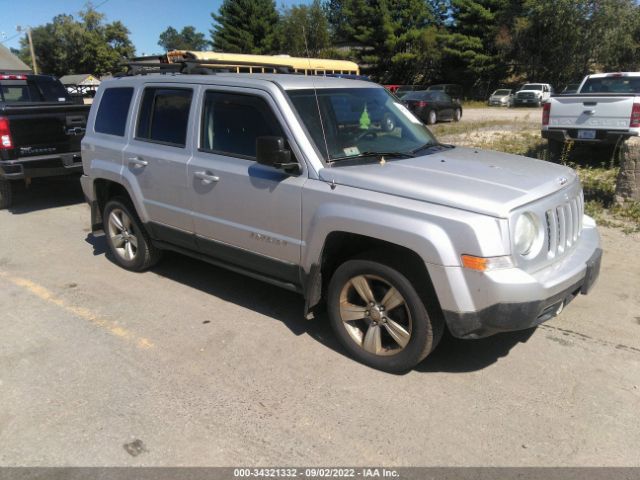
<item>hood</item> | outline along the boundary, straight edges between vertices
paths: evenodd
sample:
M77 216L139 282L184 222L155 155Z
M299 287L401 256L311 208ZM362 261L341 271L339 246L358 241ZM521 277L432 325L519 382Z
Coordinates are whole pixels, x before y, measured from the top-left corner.
M499 152L458 147L414 158L387 161L383 166L377 162L373 164L326 168L320 170L320 179L327 182L438 204L503 218L507 217L511 210L568 187L577 181L577 174L570 168L544 161Z

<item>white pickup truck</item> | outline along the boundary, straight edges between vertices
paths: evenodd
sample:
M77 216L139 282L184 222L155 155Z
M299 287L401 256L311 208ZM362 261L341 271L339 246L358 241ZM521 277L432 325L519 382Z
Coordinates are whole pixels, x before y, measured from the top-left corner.
M564 143L568 141L596 145L615 145L631 136L638 136L640 132L640 72L631 73L604 73L585 76L576 94L553 95L543 107L542 126L542 137L548 140L551 153L561 150Z

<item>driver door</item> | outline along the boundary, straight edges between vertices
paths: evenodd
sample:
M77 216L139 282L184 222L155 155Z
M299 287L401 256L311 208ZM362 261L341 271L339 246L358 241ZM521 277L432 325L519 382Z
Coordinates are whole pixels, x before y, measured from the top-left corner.
M237 92L209 90L203 92L202 97L199 145L188 165L187 176L197 240L200 250L227 263L286 282L298 284L301 249L301 211L302 189L307 177L302 161L299 175L290 175L274 168L258 164L255 159L257 136L279 136L288 139L283 120L269 95L263 91L243 89Z

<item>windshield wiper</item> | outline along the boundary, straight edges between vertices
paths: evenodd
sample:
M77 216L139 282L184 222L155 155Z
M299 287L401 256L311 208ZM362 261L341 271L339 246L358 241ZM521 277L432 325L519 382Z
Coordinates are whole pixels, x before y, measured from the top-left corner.
M413 158L415 155L411 152L404 152L382 151L364 151L354 155L331 158L331 163L346 160L354 159L371 157L388 158Z
M454 148L454 146L453 145L445 144L437 142L429 142L411 151L410 153L414 155L424 150L436 148L439 150Z

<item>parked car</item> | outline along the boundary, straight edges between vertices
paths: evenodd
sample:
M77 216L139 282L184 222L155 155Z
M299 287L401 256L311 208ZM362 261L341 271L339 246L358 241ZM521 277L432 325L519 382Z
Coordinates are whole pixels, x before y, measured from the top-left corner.
M80 181L90 206L92 231L104 230L113 261L127 270L142 271L159 262L162 250L174 250L300 293L305 297L305 315L324 302L335 334L347 352L364 364L395 373L413 367L436 347L446 326L456 337L477 338L500 332L534 327L558 314L576 295L588 292L598 276L601 254L595 221L583 214L582 188L575 172L567 167L524 157L441 144L430 131L387 90L370 82L291 75L174 75L146 74L105 81L99 87L82 145L84 173ZM377 104L397 123L392 132L366 120L364 105ZM364 119L357 125L342 121L332 105L345 102ZM211 312L215 322L229 322L222 312ZM250 300L251 286L243 293Z
M12 202L13 183L19 181L28 181L33 178L75 174L81 174L80 143L85 129L89 106L77 104L69 95L64 87L56 78L45 75L0 74L0 209L9 207Z
M437 85L432 85L427 88L428 91L438 91L443 92L448 95L453 99L459 102L462 102L463 96L463 90L462 86L455 84L435 84Z
M421 90L425 90L427 87L424 85L409 85L393 84L384 85L384 87L391 92L397 95L402 94L413 91Z
M534 106L539 107L547 101L553 93L553 89L550 84L542 83L526 83L515 93L513 100L513 106Z
M561 94L572 94L577 92L579 88L580 84L578 83L571 83L573 84L569 84L562 90Z
M513 90L509 89L498 89L492 93L487 102L489 106L501 106L508 107L512 106L513 98Z
M459 102L454 100L448 95L440 91L420 91L416 92L411 92L402 98L404 104L421 120L427 124L434 124L439 121L448 120L459 121L462 117L462 106Z
M542 138L547 138L552 156L557 156L562 149L565 141L571 141L579 144L602 145L614 146L628 137L640 135L640 72L590 74L584 78L577 93L550 97L550 101L544 105L542 121Z

